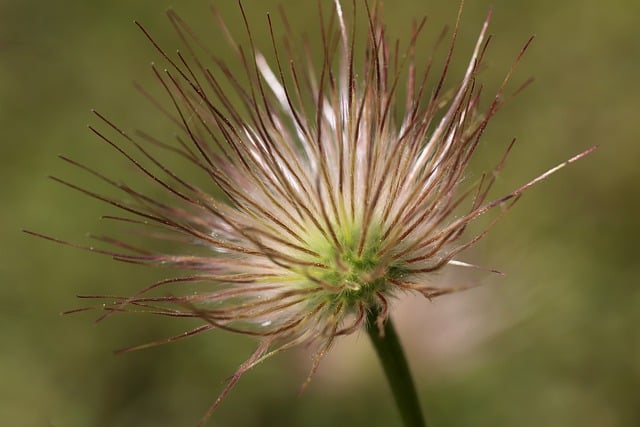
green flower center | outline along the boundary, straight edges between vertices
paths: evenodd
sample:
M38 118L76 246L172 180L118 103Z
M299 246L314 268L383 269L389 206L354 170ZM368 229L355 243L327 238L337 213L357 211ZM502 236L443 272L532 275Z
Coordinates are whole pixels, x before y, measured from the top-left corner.
M320 255L314 259L318 266L310 268L304 272L308 278L304 281L310 286L321 285L325 290L317 294L314 303L320 302L327 304L329 308L341 306L347 309L351 309L363 304L368 307L376 304L376 293L387 294L391 286L389 279L398 279L402 274L402 269L389 260L381 252L380 227L370 226L364 238L361 227L349 226L335 229L335 238L319 233L309 236L307 240L310 249Z

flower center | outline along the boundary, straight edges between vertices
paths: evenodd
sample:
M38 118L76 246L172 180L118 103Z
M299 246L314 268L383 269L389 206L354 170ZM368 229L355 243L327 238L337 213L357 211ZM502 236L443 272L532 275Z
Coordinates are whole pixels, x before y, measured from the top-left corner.
M306 283L310 286L321 286L324 291L317 293L317 298L330 307L335 307L339 305L347 309L358 307L362 304L370 306L376 303L376 293L387 293L390 288L389 279L398 279L402 274L401 268L391 262L384 255L379 253L381 247L380 234L380 227L371 226L364 237L361 227L348 227L335 228L335 237L319 233L311 236L307 240L310 249L320 255L314 259L319 267L312 267L303 272L307 278Z

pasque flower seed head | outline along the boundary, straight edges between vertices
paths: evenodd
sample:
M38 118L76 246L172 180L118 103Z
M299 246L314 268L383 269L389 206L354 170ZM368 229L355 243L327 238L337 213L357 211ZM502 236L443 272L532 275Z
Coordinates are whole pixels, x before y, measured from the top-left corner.
M415 50L426 21L415 23L412 36L405 46L390 42L377 4L354 7L352 25L337 0L329 10L320 6L321 63L314 65L313 53L308 44L297 44L284 16L285 44L280 44L270 17L268 21L273 50L269 61L256 47L242 4L240 9L249 39L248 47L236 43L221 17L213 13L245 74L239 77L173 11L167 14L184 44L184 52L168 55L141 26L169 67L152 71L167 94L167 101L153 100L168 120L174 121L178 134L174 142L160 141L145 134L129 135L100 113L96 113L115 137L91 126L98 137L111 146L168 197L150 196L70 159L65 159L126 193L123 201L59 180L69 186L123 210L128 216L114 219L150 230L147 237L172 242L176 249L169 253L112 238L101 239L116 246L115 250L91 249L128 262L169 266L187 273L151 285L128 297L104 297L106 315L133 310L168 316L201 318L202 326L178 336L144 346L167 342L216 328L256 336L260 343L254 354L242 364L212 407L208 416L244 372L277 352L305 343L318 344L311 376L337 336L358 332L370 311L377 309L379 329L389 314L389 301L401 292L415 292L431 298L456 290L433 286L430 275L447 265L470 266L456 257L479 240L524 191L559 168L591 152L587 150L499 199L488 199L489 191L513 144L492 170L473 183L465 181L465 172L488 123L510 97L504 91L528 41L496 93L483 109L480 104L480 85L475 81L488 44L487 31L490 15L485 19L461 80L452 84L447 79L459 29L459 18L449 42L443 34L436 44L448 44L444 64L437 66ZM207 177L199 183L180 177L156 152L173 153ZM463 232L469 223L498 207L502 208L484 232L465 238ZM363 46L355 41L356 20L367 35ZM199 292L180 293L185 283L203 287ZM203 189L214 187L219 196ZM157 291L173 286L159 297ZM364 17L354 18L358 9Z

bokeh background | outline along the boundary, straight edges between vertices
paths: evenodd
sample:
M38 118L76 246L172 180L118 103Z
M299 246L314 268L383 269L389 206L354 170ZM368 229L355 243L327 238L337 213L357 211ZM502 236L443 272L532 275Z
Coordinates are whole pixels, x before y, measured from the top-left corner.
M523 2L478 0L467 2L452 78L458 77L487 10L494 5L493 39L483 79L495 87L528 36L538 35L515 76L515 82L534 76L537 81L494 119L473 167L489 167L514 135L519 140L494 194L509 190L595 143L601 149L528 192L509 215L464 260L500 268L507 277L473 273L455 278L484 283L481 288L429 302L412 297L395 305L394 314L420 389L421 398L432 426L640 426L640 271L637 248L640 241L640 56L639 3L635 0L580 0ZM99 219L109 208L46 179L50 174L93 186L86 176L55 158L61 152L125 180L136 176L85 128L96 121L88 110L95 107L129 129L141 128L159 135L171 135L174 130L132 87L133 80L154 88L149 63L159 59L132 21L137 18L170 50L178 44L163 11L173 5L214 50L225 51L224 41L214 30L207 0L179 3L162 0L92 2L64 0L55 2L3 0L0 5L0 422L1 426L193 426L222 388L222 382L255 347L253 340L216 331L174 344L115 357L111 351L180 332L191 324L141 316L117 316L95 327L93 313L61 316L59 312L80 306L75 294L132 292L167 273L114 262L105 257L58 245L23 234L24 228L83 243L87 233L108 234L113 226ZM219 410L211 426L401 426L380 368L364 334L341 339L307 391L297 396L312 357L302 349L278 356L246 375ZM413 18L428 14L425 49L446 23L454 23L457 5L448 1L389 1L384 9L389 33L406 41ZM318 42L316 1L267 0L244 3L260 44L267 39L266 13L282 3L295 31L305 31ZM217 1L234 32L244 38L235 2Z

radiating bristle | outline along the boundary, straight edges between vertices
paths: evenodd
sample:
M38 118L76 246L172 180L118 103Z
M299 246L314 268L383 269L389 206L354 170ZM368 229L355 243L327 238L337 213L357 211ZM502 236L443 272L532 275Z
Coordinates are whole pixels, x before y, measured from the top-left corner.
M141 132L129 135L102 113L94 112L106 130L91 126L91 131L165 196L152 196L66 157L61 158L121 192L126 201L53 177L58 182L119 209L130 216L107 218L139 228L151 243L145 249L120 238L96 237L99 242L113 246L111 250L84 247L122 261L169 267L186 272L182 276L161 280L127 296L94 296L106 312L101 319L123 312L144 312L171 317L200 318L204 324L180 335L121 350L125 352L174 341L216 328L254 336L261 342L253 355L241 365L205 416L206 421L244 372L274 354L300 344L313 343L318 347L306 386L338 335L351 334L364 326L367 313L379 309L377 326L382 334L391 299L403 290L421 294L430 299L469 287L440 288L424 282L427 274L448 266L483 268L454 258L485 236L526 190L559 169L592 152L594 147L572 158L498 199L489 199L490 190L514 143L509 144L496 166L471 186L464 181L466 169L489 122L511 96L506 91L515 69L531 40L527 41L487 107L482 108L478 71L488 48L489 13L482 24L462 79L456 83L447 81L461 27L462 4L434 88L427 84L437 68L431 54L422 70L416 65L416 43L426 27L426 19L415 21L407 47L391 42L378 3L354 1L352 10L344 10L339 0L335 0L331 11L319 1L321 65L315 70L309 45L297 43L283 11L284 45L278 42L277 24L267 15L268 34L273 50L273 62L256 49L255 34L240 1L239 8L249 44L241 46L216 10L212 8L219 29L236 56L227 61L239 64L244 76L216 55L173 10L167 16L185 48L183 52L167 54L143 25L137 24L168 66L164 69L152 65L153 76L166 94L166 100L156 99L138 85L138 89L158 110L162 119L174 123L178 134L174 142L164 141ZM205 175L201 183L183 178L153 150L177 156ZM504 208L476 235L463 238L466 225L498 207ZM153 248L156 241L170 242L176 249L169 254ZM368 34L363 46L355 42L355 26ZM435 42L434 51L447 43L444 31ZM213 188L222 195L214 196L203 188ZM193 295L192 288L202 287L203 291Z

